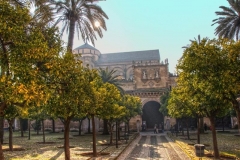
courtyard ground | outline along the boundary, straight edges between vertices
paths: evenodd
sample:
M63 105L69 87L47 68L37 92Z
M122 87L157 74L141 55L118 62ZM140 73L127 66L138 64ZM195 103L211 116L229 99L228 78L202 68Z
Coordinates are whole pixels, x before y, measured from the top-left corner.
M46 144L42 144L43 138L42 134L37 135L36 132L31 132L31 137L28 141L28 132L25 132L23 137L20 136L20 132L14 132L13 141L14 149L19 149L19 151L4 151L4 155L7 160L64 160L64 154L63 143L64 141L63 136L63 132L57 133L52 133L46 132ZM91 156L83 156L82 153L87 153L92 152L92 134L85 134L82 136L76 136L79 132L70 132L70 146L71 160L80 160L78 159L84 160L91 159ZM101 133L97 133L97 152L107 153L107 155L102 155L100 159L116 159L119 155L126 147L135 137L137 133L130 134L128 141L124 140L121 140L118 145L118 148L116 148L116 145L110 145L112 146L107 145L109 141L109 135L101 135ZM5 132L4 139L3 149L8 149L8 132ZM25 149L22 152L21 149ZM123 137L120 138L123 139Z
M186 132L184 136L180 133L172 135L170 132L160 133L155 139L155 135L148 135L146 141L150 144L140 144L143 140L142 136L146 136L144 132L139 133L134 133L130 134L129 141L123 140L122 139L117 149L115 145L106 145L109 141L109 136L98 133L97 138L97 152L107 153L107 155L102 155L96 159L103 160L111 160L116 159L121 160L130 158L127 156L129 155L133 157L142 153L142 156L158 157L160 154L164 155L163 151L156 151L163 149L155 144L163 142L166 144L165 150L167 150L168 157L174 156L175 152L170 152L175 150L176 152L176 147L172 150L168 148L168 143L169 142L176 144L189 158L195 160L199 159L195 154L195 150L193 145L197 143L196 139L197 135L195 131L192 131L190 135L190 140L186 140ZM4 155L7 160L64 160L63 137L63 132L57 133L46 133L46 142L54 142L44 144L38 143L43 141L42 135L36 135L36 131L31 133L31 140L28 140L28 132L24 132L24 137L20 137L20 132L14 132L13 143L15 148L21 148L25 150L21 151L4 151ZM92 159L91 156L83 156L82 153L88 153L92 151L92 134L85 134L82 136L75 136L79 133L75 132L70 132L71 159L72 160L88 160ZM235 156L235 160L240 158L240 136L234 136L235 132L223 132L225 133L217 132L219 150L222 154L229 155L230 158ZM212 143L211 134L209 131L205 134L201 134L201 143L205 145L206 147L204 160L213 159L213 157L208 157L212 151ZM8 132L5 132L4 139L4 143L8 143ZM4 144L3 147L4 149L8 148L8 144ZM163 141L164 135L168 141L168 142ZM142 146L147 146L148 149L141 147ZM153 134L150 130L149 134ZM156 139L156 143L154 140ZM134 153L137 151L138 153Z
M223 132L219 129L217 132L217 139L218 147L220 154L223 158L221 159L240 159L240 137L238 134L237 130L227 130ZM170 137L175 142L188 154L191 159L197 159L195 153L195 149L194 144L197 144L197 132L195 131L190 131L190 139L187 138L186 130L183 135L180 131L176 136L176 133L171 134L173 133L168 132L168 137ZM213 159L212 154L213 154L212 135L211 131L209 130L204 133L205 134L200 134L200 144L202 144L205 146L204 157L203 159Z

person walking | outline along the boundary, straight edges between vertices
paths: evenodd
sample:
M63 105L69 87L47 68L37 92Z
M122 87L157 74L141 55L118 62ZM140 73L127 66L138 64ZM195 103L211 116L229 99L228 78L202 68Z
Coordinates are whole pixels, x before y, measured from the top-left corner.
M155 123L154 130L154 134L158 133L157 132L157 127Z

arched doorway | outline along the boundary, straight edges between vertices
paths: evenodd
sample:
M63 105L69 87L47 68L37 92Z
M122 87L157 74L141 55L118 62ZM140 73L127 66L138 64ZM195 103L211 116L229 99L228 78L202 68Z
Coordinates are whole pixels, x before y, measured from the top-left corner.
M159 112L160 104L158 102L152 101L147 102L143 107L143 111L142 109L143 113L142 118L143 123L145 122L146 124L148 129L150 128L154 128L154 125L157 124L158 126L159 128L159 126L164 124L164 118L162 114L162 113Z

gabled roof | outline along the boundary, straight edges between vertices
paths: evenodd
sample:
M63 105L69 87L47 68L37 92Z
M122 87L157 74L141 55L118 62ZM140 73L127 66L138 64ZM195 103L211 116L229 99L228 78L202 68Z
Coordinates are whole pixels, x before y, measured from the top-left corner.
M160 57L159 50L147 50L145 51L141 51L125 52L113 53L101 54L97 63L109 63L124 62L141 61L159 60L160 60Z

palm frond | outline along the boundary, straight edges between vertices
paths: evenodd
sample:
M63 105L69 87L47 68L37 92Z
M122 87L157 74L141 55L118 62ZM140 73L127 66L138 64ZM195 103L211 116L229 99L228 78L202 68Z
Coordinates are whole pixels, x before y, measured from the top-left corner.
M123 93L124 95L124 91L120 84L118 79L116 79L120 76L115 73L118 71L114 70L110 70L110 72L108 68L104 69L103 68L99 68L98 70L99 74L102 79L104 83L109 83L114 85L118 88L122 95Z
M219 11L215 12L218 16L220 14L221 16L222 13L226 14L235 15L236 13L236 11L232 8L227 7L223 6L218 7L220 8L224 11L219 12L221 11L217 12Z
M73 36L68 38L69 40L74 37L74 33L76 30L79 39L80 35L84 42L89 41L94 45L94 42L97 38L96 33L100 38L103 37L103 30L101 29L107 30L105 19L108 19L108 17L101 7L94 3L91 3L95 0L33 0L34 5L37 9L36 16L39 20L44 18L46 22L51 22L55 21L53 26L55 26L60 23L64 23L61 32L62 34L65 30L69 35ZM70 24L73 24L69 22L74 20L75 26L73 31L72 32L72 28L69 28ZM97 21L100 23L100 27L95 27L95 22ZM69 43L68 45L73 45ZM17 1L21 1L19 0L14 0Z
M235 38L238 39L239 34L238 30L240 26L239 19L240 21L240 1L238 0L228 0L230 7L221 6L218 8L220 8L223 10L221 11L214 12L217 14L215 15L221 16L218 18L213 20L213 25L217 24L218 25L215 29L215 35L218 35L218 37L233 39Z
M228 1L230 5L235 11L239 13L240 9L240 1L238 0L228 0Z

